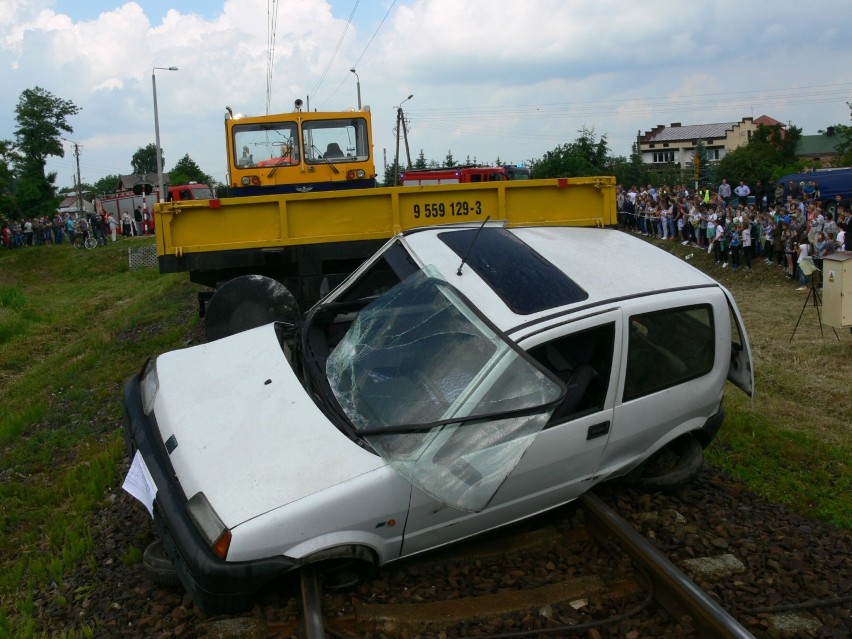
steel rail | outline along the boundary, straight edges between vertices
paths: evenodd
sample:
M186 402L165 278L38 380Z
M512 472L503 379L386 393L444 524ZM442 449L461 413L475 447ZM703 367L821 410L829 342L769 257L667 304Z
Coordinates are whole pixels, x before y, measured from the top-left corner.
M688 616L692 621L695 632L702 639L756 639L746 629L714 600L682 572L669 560L595 495L588 492L578 499L580 504L588 516L589 529L600 542L609 537L617 539L632 558L646 571L653 585L656 601L676 619Z
M305 633L305 639L326 639L322 607L321 591L316 570L310 566L301 568L301 587Z

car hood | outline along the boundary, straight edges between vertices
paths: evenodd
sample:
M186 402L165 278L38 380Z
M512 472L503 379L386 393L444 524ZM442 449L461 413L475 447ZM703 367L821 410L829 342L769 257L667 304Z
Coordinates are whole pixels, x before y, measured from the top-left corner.
M361 448L336 428L311 400L285 357L276 335L274 323L206 344L161 355L157 360L159 387L153 409L157 424L178 480L187 498L202 490L225 525L231 527L276 508L311 495L386 465L380 457Z

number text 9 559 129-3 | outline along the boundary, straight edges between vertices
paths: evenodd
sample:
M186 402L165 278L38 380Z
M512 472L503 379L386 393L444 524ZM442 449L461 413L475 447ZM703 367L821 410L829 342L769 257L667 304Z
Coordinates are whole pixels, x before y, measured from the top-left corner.
M458 201L447 203L440 202L436 203L414 204L413 209L413 215L415 219L426 218L456 217L482 214L482 203L478 200L470 202L464 201Z

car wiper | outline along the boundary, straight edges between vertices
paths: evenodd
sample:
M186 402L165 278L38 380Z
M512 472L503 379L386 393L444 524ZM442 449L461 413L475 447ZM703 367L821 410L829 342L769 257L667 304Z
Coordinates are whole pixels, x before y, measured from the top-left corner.
M312 144L311 149L317 152L317 159L324 161L325 163L329 165L333 172L333 173L338 174L340 173L339 169L327 158L325 158L319 148L313 145Z
M562 396L551 402L530 407L490 413L456 417L419 424L408 424L369 428L357 428L356 433L360 436L397 434L401 434L421 432L426 432L440 426L451 424L460 424L469 422L488 421L538 414L555 407L561 400Z

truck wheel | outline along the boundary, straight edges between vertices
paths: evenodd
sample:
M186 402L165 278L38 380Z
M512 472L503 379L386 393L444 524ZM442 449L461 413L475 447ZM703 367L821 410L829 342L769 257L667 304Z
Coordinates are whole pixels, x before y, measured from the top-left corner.
M629 482L634 484L640 489L651 492L665 491L675 489L692 480L698 473L703 462L703 450L697 439L691 434L686 434L669 443L653 455L627 478Z
M219 288L207 304L204 319L207 337L211 341L276 321L295 323L299 315L299 309L295 297L283 284L271 278L258 275L248 275L232 279Z

